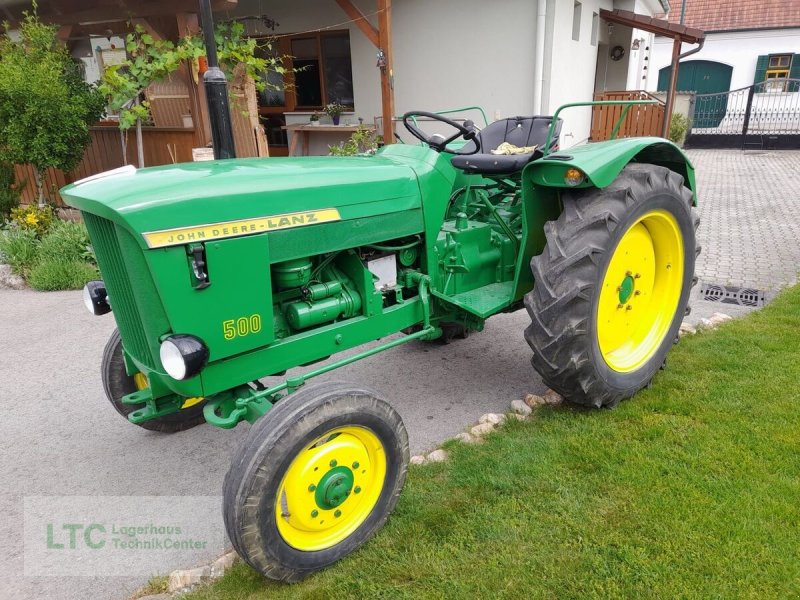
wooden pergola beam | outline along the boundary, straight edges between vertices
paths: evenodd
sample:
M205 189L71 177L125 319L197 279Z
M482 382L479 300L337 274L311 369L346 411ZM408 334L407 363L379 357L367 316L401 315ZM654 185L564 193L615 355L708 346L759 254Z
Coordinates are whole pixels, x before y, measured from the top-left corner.
M381 83L382 105L383 135L385 144L391 144L395 142L394 130L393 55L392 49L391 0L378 0L379 16L379 32L380 48L384 54L384 63L381 69Z
M356 6L349 0L336 0L337 3L348 16L362 32L376 47L380 47L379 31L375 29L372 25Z

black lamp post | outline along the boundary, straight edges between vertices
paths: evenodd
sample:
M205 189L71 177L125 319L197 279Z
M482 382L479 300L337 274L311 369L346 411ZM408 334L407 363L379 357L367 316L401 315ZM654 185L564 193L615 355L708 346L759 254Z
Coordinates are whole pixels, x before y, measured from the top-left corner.
M213 18L210 4L210 0L200 0L200 11L205 44L208 67L203 77L209 111L209 117L211 126L214 155L215 159L235 158L235 151L230 114L226 78L223 72L218 65Z

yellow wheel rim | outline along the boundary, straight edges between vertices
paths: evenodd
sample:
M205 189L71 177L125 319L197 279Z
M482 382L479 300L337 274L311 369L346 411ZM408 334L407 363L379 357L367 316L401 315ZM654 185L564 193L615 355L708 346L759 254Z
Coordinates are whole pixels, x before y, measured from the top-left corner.
M607 365L617 372L630 372L639 369L657 352L673 320L681 295L684 272L684 247L680 227L672 214L663 210L655 210L645 214L629 227L615 249L603 279L597 310L597 335L600 350Z
M307 446L295 457L284 476L277 491L275 514L278 531L287 544L301 551L316 551L331 547L350 536L367 518L377 503L386 477L386 458L383 444L371 430L357 426L346 426L328 432Z
M140 372L136 372L133 377L135 386L138 391L141 391L149 387L149 382L147 376ZM204 397L192 397L186 398L181 407L181 409L185 409L195 405L203 401Z

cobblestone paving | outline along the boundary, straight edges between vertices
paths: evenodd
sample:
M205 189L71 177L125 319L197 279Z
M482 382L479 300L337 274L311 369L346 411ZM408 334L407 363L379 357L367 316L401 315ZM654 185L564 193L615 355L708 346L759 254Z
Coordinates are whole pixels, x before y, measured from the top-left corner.
M687 152L696 167L701 224L698 236L703 248L696 269L700 282L749 287L772 291L797 282L800 269L800 151L744 152L737 150L695 150Z

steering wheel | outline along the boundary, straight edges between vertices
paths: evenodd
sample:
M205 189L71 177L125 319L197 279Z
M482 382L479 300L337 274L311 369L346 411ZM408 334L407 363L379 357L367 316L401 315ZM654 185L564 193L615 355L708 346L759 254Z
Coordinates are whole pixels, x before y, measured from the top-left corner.
M407 130L415 137L428 145L437 152L446 152L458 155L469 155L478 153L480 149L480 141L477 136L478 130L471 120L467 120L462 124L436 113L421 111L411 111L404 114L402 118L403 123ZM447 124L458 131L447 139L438 134L429 136L419 129L412 119L416 117L424 117ZM468 152L448 150L445 146L462 136L467 141L473 141L474 149Z

